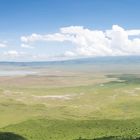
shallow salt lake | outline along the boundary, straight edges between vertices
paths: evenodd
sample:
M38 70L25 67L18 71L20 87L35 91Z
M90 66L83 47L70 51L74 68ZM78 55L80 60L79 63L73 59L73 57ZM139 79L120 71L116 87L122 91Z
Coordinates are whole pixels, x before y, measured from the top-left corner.
M33 75L38 73L36 71L32 71L20 70L0 70L0 76L18 76L29 75Z

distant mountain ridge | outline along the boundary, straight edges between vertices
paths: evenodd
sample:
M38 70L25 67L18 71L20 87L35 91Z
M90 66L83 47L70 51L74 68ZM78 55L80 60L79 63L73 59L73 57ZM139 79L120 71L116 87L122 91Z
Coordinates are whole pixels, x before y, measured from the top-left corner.
M2 61L1 60L0 65L10 65L14 66L12 65L21 66L39 66L54 65L58 65L77 64L75 65L80 64L131 64L136 63L140 64L140 56L107 56L103 57L93 57L83 58L75 59L67 60L51 61L38 61L22 62L6 61Z

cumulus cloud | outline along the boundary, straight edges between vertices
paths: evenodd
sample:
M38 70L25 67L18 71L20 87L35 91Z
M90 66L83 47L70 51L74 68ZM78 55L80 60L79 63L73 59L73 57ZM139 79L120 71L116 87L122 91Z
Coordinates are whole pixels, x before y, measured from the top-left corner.
M140 53L140 30L135 29L131 30L126 30L123 28L117 25L113 25L111 29L103 31L101 30L93 30L85 28L81 26L76 26L64 27L60 29L60 32L52 34L40 35L42 34L34 34L27 36L22 36L21 39L22 42L27 44L29 43L41 41L46 41L46 42L50 41L65 42L71 42L75 47L76 48L72 51L66 51L64 55L67 56L94 56L110 56L129 55L139 55Z

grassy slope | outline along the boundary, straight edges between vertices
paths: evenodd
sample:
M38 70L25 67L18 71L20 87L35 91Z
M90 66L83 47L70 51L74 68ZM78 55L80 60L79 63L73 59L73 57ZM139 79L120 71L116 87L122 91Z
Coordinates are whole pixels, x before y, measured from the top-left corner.
M1 87L1 92L0 109L1 111L0 120L1 131L7 132L10 131L25 137L30 140L69 140L81 138L91 139L101 137L112 136L135 137L139 137L140 133L140 119L134 119L136 118L140 118L140 97L140 85L139 87L140 82L139 75L120 75L114 76L112 76L126 81L117 81L100 84L95 85L91 83L86 85L69 87L65 86L51 87L41 86L43 87L38 86L36 87L32 86L26 87L28 86L14 86L10 87L6 86L6 91L5 87ZM70 100L60 99L44 99L35 97L39 95L39 96L54 95L73 95ZM16 123L16 125L10 125ZM42 118L44 119L37 119Z
M140 136L140 119L126 120L84 120L80 121L74 120L53 120L40 119L36 120L30 120L19 124L6 127L1 130L5 132L13 132L18 134L21 135L29 140L48 140L52 139L53 140L72 140L82 138L90 139L103 137L116 136L127 138L135 138Z

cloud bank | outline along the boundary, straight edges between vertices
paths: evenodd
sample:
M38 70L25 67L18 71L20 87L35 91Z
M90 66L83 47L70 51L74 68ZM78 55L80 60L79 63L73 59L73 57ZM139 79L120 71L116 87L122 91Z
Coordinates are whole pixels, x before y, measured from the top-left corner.
M23 36L21 37L21 41L26 44L38 42L42 41L49 42L49 41L56 42L69 42L76 47L73 51L69 51L65 52L65 56L73 57L78 56L113 56L132 55L140 55L140 30L126 30L123 28L117 25L113 25L111 29L103 31L101 30L93 30L85 28L81 26L73 26L60 28L60 30L58 33L42 35L40 34L35 34L35 33L28 36Z

